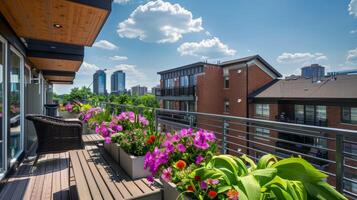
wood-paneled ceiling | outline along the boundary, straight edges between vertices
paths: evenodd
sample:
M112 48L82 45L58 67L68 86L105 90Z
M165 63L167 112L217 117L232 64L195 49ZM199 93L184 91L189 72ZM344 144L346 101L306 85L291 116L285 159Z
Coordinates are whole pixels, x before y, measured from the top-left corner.
M70 71L77 72L79 69L81 65L82 61L70 60L53 59L45 58L33 57L29 57L29 59L36 67L37 68L41 70L49 70L66 71Z
M95 40L110 11L109 10L67 0L0 0L0 10L11 26L15 31L19 37L65 43L87 46L91 46ZM103 2L106 0L98 0L98 2Z
M48 80L54 82L70 82L74 80L74 77L66 76L43 76Z

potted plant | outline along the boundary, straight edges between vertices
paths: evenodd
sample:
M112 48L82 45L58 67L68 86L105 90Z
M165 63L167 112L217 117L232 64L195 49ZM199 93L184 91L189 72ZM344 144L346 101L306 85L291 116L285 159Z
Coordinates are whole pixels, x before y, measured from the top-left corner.
M160 145L160 134L141 128L139 128L132 131L126 131L119 133L121 135L120 144L120 165L127 174L133 179L141 178L146 177L150 175L150 171L144 167L145 158L145 154L149 151L154 149L154 147Z
M88 104L87 104L83 106L82 109L80 118L83 124L83 134L93 134L95 133L94 129L95 129L91 122L89 121L97 114L103 112L103 111L101 108L97 107L93 108Z
M60 105L60 116L66 119L78 119L80 115L80 110L82 106L83 105L79 102L75 102L71 103L70 102L65 105L66 106Z
M216 151L216 143L215 145L216 138L213 132L208 131L201 129L195 131L192 129L184 129L173 133L167 133L160 147L156 147L153 151L148 152L145 156L145 160L144 167L149 169L152 174L148 177L149 181L153 181L153 177L159 176L164 188L164 199L176 199L180 193L177 188L182 184L182 180L195 169L202 165L205 161L210 159Z

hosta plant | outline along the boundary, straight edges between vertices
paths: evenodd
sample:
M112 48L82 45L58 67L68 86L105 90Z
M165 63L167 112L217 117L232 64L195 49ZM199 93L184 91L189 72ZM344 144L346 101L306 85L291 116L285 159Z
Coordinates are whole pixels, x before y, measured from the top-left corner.
M241 200L286 199L291 200L324 199L347 199L335 190L326 181L327 175L318 170L305 160L301 158L288 158L279 160L274 156L269 154L262 157L256 164L246 156L238 157L227 155L223 155L215 156L203 166L195 170L182 180L183 186L179 188L182 193L195 199L237 199ZM212 179L217 180L218 184L212 184ZM194 188L189 190L188 188Z

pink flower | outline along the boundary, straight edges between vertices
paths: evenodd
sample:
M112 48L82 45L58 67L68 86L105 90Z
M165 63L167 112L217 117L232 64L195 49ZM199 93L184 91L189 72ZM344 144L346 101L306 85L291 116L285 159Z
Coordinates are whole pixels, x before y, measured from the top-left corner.
M162 173L161 178L166 181L169 182L171 181L172 172L172 168L171 167L167 167L169 168L163 170Z
M105 137L105 143L107 144L111 143L111 137Z
M73 106L72 104L68 103L65 105L65 109L69 112L72 112Z
M182 144L177 144L177 146L176 146L178 150L179 151L183 153L186 152L186 147Z
M195 147L200 148L198 149L202 149L204 150L209 148L209 144L207 142L207 137L204 131L202 130L198 130L196 134L194 139L194 143Z
M199 165L204 159L204 158L201 154L197 156L195 162L195 164Z
M147 179L150 183L153 183L154 181L154 177L152 176L148 176Z

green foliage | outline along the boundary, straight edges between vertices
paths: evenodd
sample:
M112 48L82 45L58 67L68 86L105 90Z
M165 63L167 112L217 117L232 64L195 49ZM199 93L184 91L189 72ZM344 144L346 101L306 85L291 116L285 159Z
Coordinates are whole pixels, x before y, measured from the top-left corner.
M211 176L220 180L220 184L215 188L219 197L224 197L227 191L232 190L238 191L240 200L253 200L278 199L298 200L317 199L322 200L333 199L344 200L348 199L332 188L326 181L327 175L319 171L308 162L301 158L287 158L278 161L274 155L265 155L259 160L257 165L245 155L240 158L229 155L219 155L214 157L204 166L193 171L189 176L191 179L185 181L192 185L192 177L200 176L204 181ZM205 195L199 190L192 194L196 197ZM244 161L250 166L248 168Z
M70 90L72 91L68 94L63 95L63 101L66 102L80 101L83 102L85 100L92 98L94 96L96 96L91 92L90 88L86 87L82 86L84 87L78 88L77 87Z

